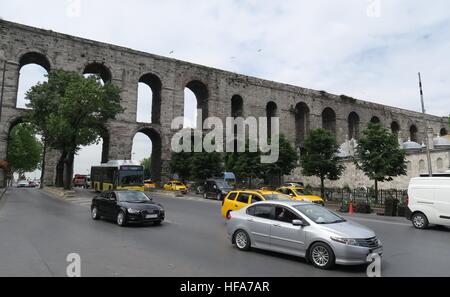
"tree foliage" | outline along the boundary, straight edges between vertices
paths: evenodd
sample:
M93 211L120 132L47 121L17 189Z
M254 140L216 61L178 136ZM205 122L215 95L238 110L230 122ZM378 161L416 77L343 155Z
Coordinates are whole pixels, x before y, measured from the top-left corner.
M278 183L281 183L282 175L290 175L297 166L298 159L298 155L295 149L287 139L284 135L280 135L279 140L279 158L275 163L263 164L262 165L263 170L265 178L267 179L274 176L278 178Z
M406 175L407 171L406 158L406 152L399 147L398 141L396 135L391 133L390 131L379 124L370 123L367 129L363 132L363 136L359 139L354 162L357 168L363 171L371 180L375 181L375 191L378 192L378 182L390 181L397 176Z
M147 158L144 158L140 163L144 168L144 175L146 178L150 178L152 175L151 169L152 167L151 157Z
M17 173L22 174L26 172L32 172L39 168L42 158L43 146L41 142L36 138L34 129L28 124L23 123L16 126L11 130L8 143L7 159L9 163L11 173Z
M219 177L223 172L224 168L223 163L223 158L221 153L215 152L207 153L206 151L201 153L193 153L192 155L191 172L191 176L194 180L199 181L203 181L209 178Z
M324 198L324 183L325 179L336 180L340 177L344 169L341 159L337 155L339 148L334 135L329 131L322 129L316 129L310 131L304 142L304 150L301 155L302 173L307 176L316 176L320 178L321 182L321 194Z
M85 77L75 72L57 70L49 73L47 82L40 83L27 92L26 97L29 101L27 115L27 119L37 127L38 131L42 134L45 145L62 152L57 174L60 179L65 171L64 188L70 188L73 171L73 165L74 157L80 147L97 143L101 134L101 130L109 120L114 119L117 114L123 112L120 102L120 90L109 82L103 85L96 76Z
M181 180L186 181L190 179L191 175L192 153L188 152L181 152L179 153L172 153L171 159L169 165L171 173L176 174L178 174Z

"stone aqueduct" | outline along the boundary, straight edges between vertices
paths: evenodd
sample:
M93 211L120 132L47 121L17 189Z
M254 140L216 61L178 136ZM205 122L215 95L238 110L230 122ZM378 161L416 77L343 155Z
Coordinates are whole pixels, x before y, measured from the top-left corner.
M300 147L308 129L323 127L336 133L338 141L342 144L349 136L357 137L361 130L370 122L379 122L391 129L404 139L412 138L418 142L423 142L424 130L420 113L363 101L351 98L255 78L137 51L122 47L102 43L0 20L0 74L2 93L0 108L0 160L6 159L9 131L20 121L23 110L16 108L20 68L28 64L39 64L47 70L56 69L99 74L104 81L111 81L121 88L122 104L126 111L105 127L102 159L130 159L133 139L136 133L143 132L153 141L153 169L156 178L167 177L167 165L171 152L170 147L171 137L176 132L171 130L171 122L173 118L183 115L184 105L184 91L187 87L196 95L198 107L202 109L204 116L214 116L224 119L229 116L280 116L280 130L294 144ZM137 93L139 81L147 84L152 90L153 95L152 108L152 124L140 123L136 121L137 109ZM53 184L58 153L53 151L47 154L47 173L44 180L48 184ZM446 133L447 119L428 115L429 128L436 133Z

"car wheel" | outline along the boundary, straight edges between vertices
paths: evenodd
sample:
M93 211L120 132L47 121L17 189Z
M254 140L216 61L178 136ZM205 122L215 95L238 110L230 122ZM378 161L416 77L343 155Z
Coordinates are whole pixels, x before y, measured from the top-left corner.
M91 210L91 216L93 220L99 220L100 218L99 214L98 213L98 209L95 205Z
M154 224L156 226L158 226L162 224L162 220L157 220L159 221L155 221Z
M313 265L315 267L321 269L328 269L332 268L335 264L335 258L334 254L332 250L327 244L318 242L320 243L315 243L310 249L309 256L309 260Z
M425 229L427 228L429 223L427 217L422 213L416 213L412 216L412 220L413 226L417 229Z
M242 251L248 251L250 248L250 238L246 231L240 230L239 230L235 233L234 238L234 242L237 248Z
M126 225L126 217L124 212L122 211L120 211L117 216L117 221L116 219L117 225L120 225L118 226L122 227Z

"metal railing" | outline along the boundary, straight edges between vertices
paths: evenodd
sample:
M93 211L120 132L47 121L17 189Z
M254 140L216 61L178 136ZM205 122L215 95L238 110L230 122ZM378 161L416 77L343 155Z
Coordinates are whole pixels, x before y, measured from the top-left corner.
M407 197L407 190L399 190L395 189L385 190L378 190L378 199L376 196L375 190L371 188L365 189L356 189L352 190L348 189L331 188L327 188L325 191L325 195L324 199L327 201L334 201L338 202L347 201L351 199L354 202L364 202L373 205L383 205L387 199L395 199L401 202L405 201ZM320 195L320 189L314 188L310 190L316 195Z

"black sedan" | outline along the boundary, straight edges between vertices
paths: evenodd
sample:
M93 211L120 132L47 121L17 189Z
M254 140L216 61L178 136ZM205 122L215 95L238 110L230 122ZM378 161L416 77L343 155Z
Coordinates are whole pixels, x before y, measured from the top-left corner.
M127 190L120 191L118 190L105 192L100 195L93 198L91 208L91 215L92 219L97 220L103 217L104 218L113 220L120 226L124 226L130 223L153 223L157 225L161 224L165 218L165 212L163 207L161 204L154 202L142 192Z

